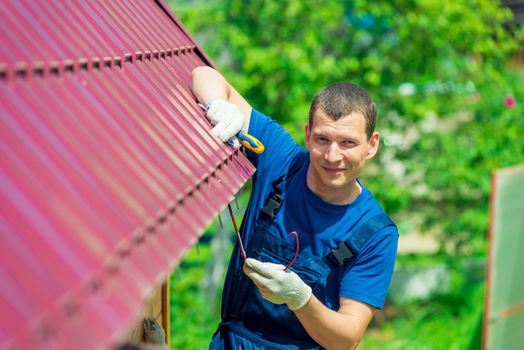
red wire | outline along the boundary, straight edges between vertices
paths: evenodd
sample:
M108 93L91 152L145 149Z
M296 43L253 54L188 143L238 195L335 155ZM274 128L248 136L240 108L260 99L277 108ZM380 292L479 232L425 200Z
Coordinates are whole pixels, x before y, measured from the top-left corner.
M295 247L295 254L293 258L289 264L284 268L284 271L288 270L294 263L297 258L299 254L299 240L298 235L296 231L293 231L289 233L289 237L290 236L294 235L296 244Z
M245 252L240 234L233 214L232 209L230 204L228 204L229 213L232 220L237 238L238 242L239 242L240 252L244 260L247 258L246 252Z
M239 245L241 255L244 261L247 257L238 228L233 213L232 209L230 204L228 204L228 208L231 219L232 220ZM284 271L288 270L294 263L296 260L299 254L299 239L298 235L296 231L289 232L289 236L295 236L295 254L293 258L289 264L284 268Z

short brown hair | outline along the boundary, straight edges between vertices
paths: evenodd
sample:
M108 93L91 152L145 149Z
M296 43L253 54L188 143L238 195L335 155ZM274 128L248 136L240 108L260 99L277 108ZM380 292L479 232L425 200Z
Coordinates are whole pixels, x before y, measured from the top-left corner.
M309 124L312 128L314 114L319 108L335 121L356 111L364 115L366 122L366 133L369 140L375 129L377 112L375 103L368 93L363 88L351 83L333 83L321 90L314 98L311 105L309 113Z

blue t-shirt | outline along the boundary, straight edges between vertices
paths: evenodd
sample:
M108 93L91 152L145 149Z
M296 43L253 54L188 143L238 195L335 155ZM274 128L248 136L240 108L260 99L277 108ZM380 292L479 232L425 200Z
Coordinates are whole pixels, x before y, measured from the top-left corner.
M297 231L299 238L300 251L308 251L320 257L326 256L333 249L348 238L348 232L370 218L384 211L367 189L363 185L361 194L351 203L346 205L336 205L325 202L310 190L306 182L306 178L309 160L288 182L284 192L284 203L275 219L272 231L282 238L294 244L294 238L287 235L292 231ZM340 296L358 300L380 309L383 306L392 275L396 255L398 236L396 227L388 226L375 234L363 248L358 256L338 270L338 274L331 274L327 282L326 306L334 310L338 309ZM293 160L300 153L307 153L306 149L297 144L285 130L275 121L253 109L251 115L249 133L258 138L265 145L265 152L259 155L247 151L248 158L253 162L257 169L253 179L253 186L250 201L241 228L243 243L247 248L259 213L272 189L272 182L288 170ZM232 257L228 275L241 268L242 262L237 248Z

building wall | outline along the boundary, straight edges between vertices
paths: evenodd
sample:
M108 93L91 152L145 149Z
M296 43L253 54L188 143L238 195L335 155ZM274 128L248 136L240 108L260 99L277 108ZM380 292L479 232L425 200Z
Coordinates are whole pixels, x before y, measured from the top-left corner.
M143 321L145 317L154 317L160 325L164 328L166 335L166 341L169 346L169 336L170 332L169 317L169 285L168 281L154 290L151 294L144 302L141 315L132 327L130 332L125 336L123 342L136 344L144 341L144 336Z

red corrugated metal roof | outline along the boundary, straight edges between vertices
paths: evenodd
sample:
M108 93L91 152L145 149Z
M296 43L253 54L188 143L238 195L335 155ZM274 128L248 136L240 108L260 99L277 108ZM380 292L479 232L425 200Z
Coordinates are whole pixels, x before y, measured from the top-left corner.
M196 240L198 235L255 170L239 151L233 151L211 136L210 128L190 91L190 72L193 67L210 62L162 1L0 1L0 99L0 262L0 349L107 349L137 315L140 303L150 290L173 268L183 252Z

